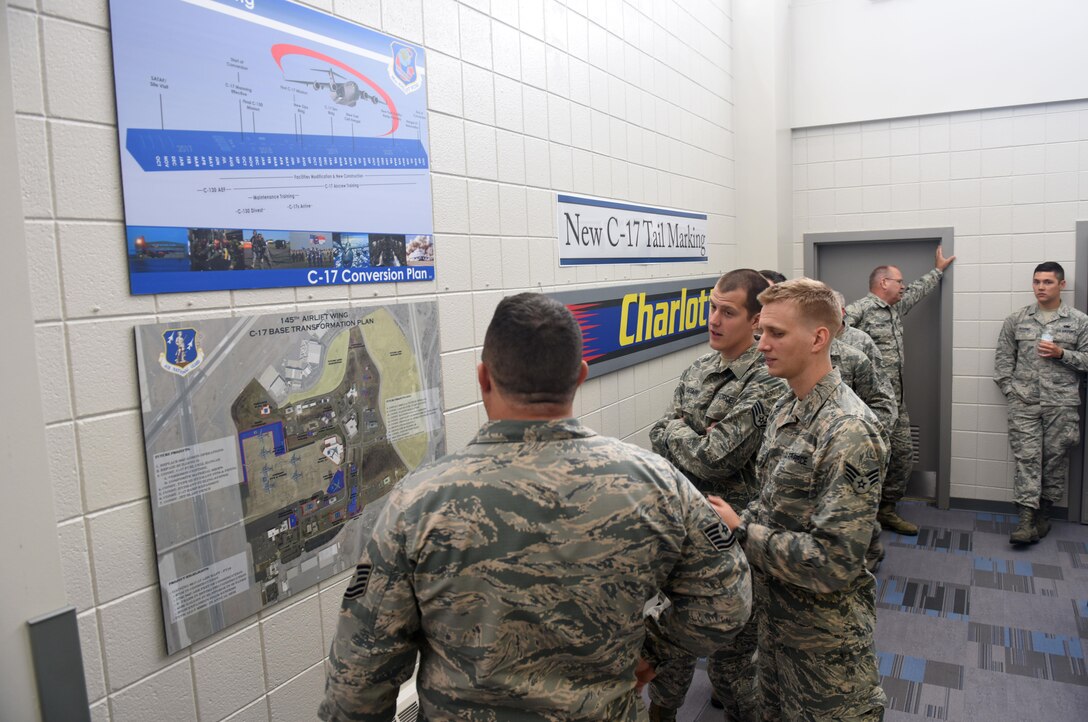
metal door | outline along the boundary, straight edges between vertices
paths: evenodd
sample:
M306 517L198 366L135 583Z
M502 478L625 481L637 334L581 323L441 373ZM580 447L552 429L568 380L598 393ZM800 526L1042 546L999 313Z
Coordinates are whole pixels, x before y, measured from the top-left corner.
M915 441L915 464L906 492L907 496L939 500L942 507L947 507L950 446L951 319L951 303L942 304L942 291L951 296L947 277L940 287L914 306L904 318L904 399L910 415L912 436ZM927 231L823 234L806 234L806 272L842 292L849 303L867 295L869 273L879 265L894 265L900 269L906 282L911 282L933 269L936 246L943 243L945 255L952 255L950 229L927 229ZM942 388L942 377L947 374L947 388Z

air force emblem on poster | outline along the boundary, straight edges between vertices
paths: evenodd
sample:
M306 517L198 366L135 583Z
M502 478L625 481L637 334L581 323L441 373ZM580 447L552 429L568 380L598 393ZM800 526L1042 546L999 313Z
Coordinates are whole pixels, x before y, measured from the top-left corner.
M422 81L416 62L417 58L417 51L413 47L397 42L391 42L392 55L389 67L389 76L397 86L405 93L410 93L421 87Z
M164 353L160 355L160 365L166 370L181 376L185 376L200 366L204 358L203 350L197 343L197 333L195 329L171 329L162 334L164 342Z

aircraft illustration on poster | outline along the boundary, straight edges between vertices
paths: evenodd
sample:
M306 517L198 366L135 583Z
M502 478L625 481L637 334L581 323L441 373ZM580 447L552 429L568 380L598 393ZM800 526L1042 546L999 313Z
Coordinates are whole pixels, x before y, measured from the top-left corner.
M331 98L337 104L354 107L359 100L369 101L376 106L380 100L377 96L361 90L356 82L348 80L342 75L336 72L331 68L313 68L313 72L328 72L329 82L286 79L288 82L306 85L317 91L328 90Z

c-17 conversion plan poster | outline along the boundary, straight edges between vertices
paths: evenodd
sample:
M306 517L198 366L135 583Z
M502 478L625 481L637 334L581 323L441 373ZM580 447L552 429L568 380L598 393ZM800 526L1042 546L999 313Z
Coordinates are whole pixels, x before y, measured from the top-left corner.
M204 320L137 326L136 337L145 444L164 622L170 654L356 564L387 494L407 473L444 454L436 303L429 302Z
M109 0L130 289L135 294L275 287L435 280L428 146L425 55L423 48L288 0Z

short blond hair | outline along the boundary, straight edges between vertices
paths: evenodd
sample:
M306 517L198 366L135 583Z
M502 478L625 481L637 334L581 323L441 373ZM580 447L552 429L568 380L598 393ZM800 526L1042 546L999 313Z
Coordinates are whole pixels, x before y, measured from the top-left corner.
M833 290L823 282L804 277L790 280L771 286L759 295L759 302L765 306L769 303L791 301L795 302L806 320L819 326L825 326L833 335L842 324L842 308Z

